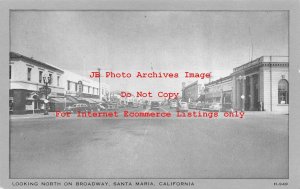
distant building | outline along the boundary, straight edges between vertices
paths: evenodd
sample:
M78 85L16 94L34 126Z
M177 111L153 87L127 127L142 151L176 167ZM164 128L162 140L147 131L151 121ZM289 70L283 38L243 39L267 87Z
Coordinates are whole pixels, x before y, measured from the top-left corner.
M183 81L182 86L182 100L186 102L196 102L202 93L204 93L204 87L203 85L198 83L198 81L196 81L192 83L186 86L186 85Z
M218 102L228 107L230 103L233 110L254 111L264 111L275 112L288 113L289 95L289 87L288 76L289 62L287 56L263 56L248 63L242 65L233 69L233 73L228 76L209 83L205 85L205 100L207 103Z
M70 96L88 98L99 99L100 101L99 90L99 81L85 77L75 73L65 70L64 75L64 82L65 94ZM103 82L101 82L101 91L100 89L101 95L101 101L104 100L109 100L110 94L110 86Z
M226 77L207 83L209 84L205 84L205 102L207 103L211 103L215 102L222 103L225 109L227 109L227 110L232 108L232 77L231 75Z
M31 113L43 111L45 104L44 102L45 98L44 94L40 93L40 89L45 85L43 81L43 77L44 73L48 73L52 81L49 85L51 92L48 96L53 97L64 96L63 77L64 71L61 69L47 63L41 62L31 58L21 55L17 53L12 52L10 53L9 74L10 84L9 95L9 99L10 111L16 114Z

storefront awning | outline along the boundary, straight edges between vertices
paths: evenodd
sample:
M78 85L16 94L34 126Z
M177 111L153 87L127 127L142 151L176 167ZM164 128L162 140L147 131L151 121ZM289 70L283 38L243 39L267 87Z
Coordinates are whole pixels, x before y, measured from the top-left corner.
M70 99L64 98L50 98L49 101L53 103L72 103L72 101L68 100Z
M92 104L97 103L99 102L95 99L89 98L84 98L80 97L76 99L79 101L85 101Z
M78 102L77 98L76 98L72 96L66 96L67 100L71 101L70 102L75 104L78 103Z

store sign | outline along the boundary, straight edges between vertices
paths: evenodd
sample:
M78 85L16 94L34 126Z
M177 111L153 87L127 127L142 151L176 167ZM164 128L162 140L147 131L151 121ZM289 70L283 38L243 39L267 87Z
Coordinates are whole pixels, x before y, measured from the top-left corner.
M51 89L50 88L42 87L39 89L39 92L43 94L47 94L47 95L51 93Z
M78 81L79 93L80 95L83 91L83 85L82 81Z

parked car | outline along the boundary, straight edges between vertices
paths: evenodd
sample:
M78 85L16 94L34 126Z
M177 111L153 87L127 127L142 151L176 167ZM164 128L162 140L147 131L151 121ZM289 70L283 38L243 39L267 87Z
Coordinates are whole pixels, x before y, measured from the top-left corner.
M77 104L75 104L71 106L66 107L65 110L65 111L69 111L75 113L79 111L91 111L91 110L88 106L87 104L79 103Z
M134 104L133 102L132 108L138 108L139 107L139 103L135 102Z
M195 102L191 102L188 104L188 108L191 109L196 109L197 105L197 103Z
M202 110L204 108L205 104L206 103L200 102L199 101L196 105L196 109L198 110Z
M109 102L107 105L107 110L114 110L118 109L118 103L116 102Z
M96 105L97 109L97 111L101 111L106 110L105 104L101 103L100 103Z
M181 112L187 112L188 110L188 103L186 102L180 102L177 107L176 110L176 111Z
M209 106L210 108L211 103L204 103L203 108L202 106L202 110L207 111L209 111Z
M123 103L121 103L117 106L120 108L125 108L125 104Z
M216 103L212 103L209 107L209 111L216 111L220 112L222 110L222 106L221 103L220 103L214 102Z
M175 108L177 108L177 101L170 101L170 109Z
M152 101L150 106L152 110L153 109L159 109L160 107L160 105L158 101Z

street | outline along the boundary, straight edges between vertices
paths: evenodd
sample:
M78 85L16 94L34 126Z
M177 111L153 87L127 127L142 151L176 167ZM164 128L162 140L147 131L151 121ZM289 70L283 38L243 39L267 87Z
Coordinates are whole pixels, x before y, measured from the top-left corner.
M246 112L243 118L228 118L220 117L216 119L190 118L167 118L125 119L121 117L117 118L74 118L57 118L53 117L30 119L31 118L10 119L10 178L16 178L288 178L288 115L272 114L261 112ZM170 111L169 107L161 107L158 111ZM129 111L145 111L140 107ZM170 110L175 114L175 109ZM152 111L148 107L146 111Z

